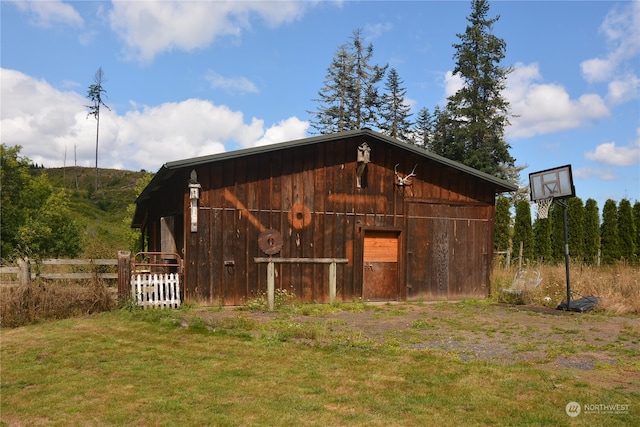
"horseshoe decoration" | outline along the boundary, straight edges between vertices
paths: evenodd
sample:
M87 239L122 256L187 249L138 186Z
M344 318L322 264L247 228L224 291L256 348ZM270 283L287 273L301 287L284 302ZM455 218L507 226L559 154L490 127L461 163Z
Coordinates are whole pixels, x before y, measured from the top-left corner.
M258 243L259 247L265 254L269 255L273 255L279 253L283 246L283 239L281 235L278 231L271 229L267 229L260 234L258 238Z
M289 222L294 229L299 230L304 228L308 226L311 222L311 213L309 209L304 205L300 203L292 205L288 215Z

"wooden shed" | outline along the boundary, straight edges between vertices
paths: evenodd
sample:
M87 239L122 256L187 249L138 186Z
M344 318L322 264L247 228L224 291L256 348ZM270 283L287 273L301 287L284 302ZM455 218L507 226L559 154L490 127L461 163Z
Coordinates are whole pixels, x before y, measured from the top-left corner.
M454 300L472 297L488 297L493 250L495 196L499 193L516 190L515 186L505 181L370 130L345 132L166 163L160 169L136 201L136 210L132 226L141 229L149 251L177 252L184 260L183 300L214 305L240 305L266 291L267 265L255 261L262 256L277 260L312 260L341 259L346 263L336 266L336 301ZM296 295L298 300L306 302L329 302L328 266L319 262L275 263L275 287Z

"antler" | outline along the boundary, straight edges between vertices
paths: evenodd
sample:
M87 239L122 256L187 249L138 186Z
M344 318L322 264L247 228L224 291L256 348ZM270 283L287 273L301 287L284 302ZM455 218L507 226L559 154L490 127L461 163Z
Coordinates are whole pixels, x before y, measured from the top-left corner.
M403 177L398 174L397 169L399 163L395 165L394 170L397 180L397 185L400 186L404 186L412 184L410 178L416 176L415 171L417 167L417 163L414 167L411 173Z

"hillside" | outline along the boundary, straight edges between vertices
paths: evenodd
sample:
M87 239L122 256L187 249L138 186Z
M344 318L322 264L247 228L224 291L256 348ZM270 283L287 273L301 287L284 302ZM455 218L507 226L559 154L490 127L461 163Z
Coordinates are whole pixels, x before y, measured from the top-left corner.
M99 169L98 190L94 196L95 169L84 167L67 167L65 168L35 168L30 171L35 175L45 173L52 185L56 188L64 188L71 196L71 208L74 213L74 217L83 227L86 231L83 257L92 258L112 258L116 256L118 250L129 250L132 232L130 228L131 219L126 207L133 204L140 190L138 184L146 182L151 174L145 171L133 171L113 169Z

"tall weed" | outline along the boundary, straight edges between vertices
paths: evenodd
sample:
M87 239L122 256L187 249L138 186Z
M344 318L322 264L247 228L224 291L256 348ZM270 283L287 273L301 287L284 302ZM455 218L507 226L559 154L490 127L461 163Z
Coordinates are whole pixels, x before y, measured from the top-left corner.
M68 318L86 314L113 310L118 305L112 290L101 280L92 280L83 285L75 283L48 282L41 280L28 285L12 288L0 288L0 293L2 297L0 301L0 327L15 327L37 323L47 320Z
M597 309L604 312L617 315L626 314L640 314L640 267L620 264L609 266L590 266L582 264L571 264L569 270L572 299L576 299L584 296L597 296L600 300ZM543 281L531 295L531 300L533 304L555 307L566 298L566 269L564 264L558 265L541 265L529 267L540 272ZM493 272L492 283L492 295L499 296L499 288L508 287L517 272L517 268L496 267Z

